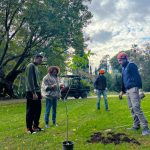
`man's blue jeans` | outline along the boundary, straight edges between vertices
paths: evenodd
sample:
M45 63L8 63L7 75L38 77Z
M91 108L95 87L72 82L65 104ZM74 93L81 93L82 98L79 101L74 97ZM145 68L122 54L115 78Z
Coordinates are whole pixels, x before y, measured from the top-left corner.
M97 109L100 109L100 105L101 95L103 95L105 105L105 109L108 110L108 105L107 98L107 94L106 90L97 90Z
M54 125L56 122L56 114L57 102L57 98L53 98L53 99L46 98L46 109L44 119L45 119L45 123L48 124L49 124L49 118L51 107L52 109L52 120Z

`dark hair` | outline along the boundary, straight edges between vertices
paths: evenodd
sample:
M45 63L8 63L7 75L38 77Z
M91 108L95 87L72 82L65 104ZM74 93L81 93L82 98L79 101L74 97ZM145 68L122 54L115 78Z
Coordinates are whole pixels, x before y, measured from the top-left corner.
M48 71L50 74L54 71L52 70L57 70L57 74L58 72L59 74L60 70L58 66L52 66L48 68Z
M44 57L40 54L36 54L34 58L36 59L38 58L42 58Z

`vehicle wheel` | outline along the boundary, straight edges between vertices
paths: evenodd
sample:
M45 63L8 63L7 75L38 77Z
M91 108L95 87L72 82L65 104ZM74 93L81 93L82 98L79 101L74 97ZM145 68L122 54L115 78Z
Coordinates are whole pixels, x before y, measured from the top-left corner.
M81 98L87 98L87 92L83 92L82 94L81 92Z
M61 97L62 100L64 100L64 97Z
M64 100L65 98L65 96L61 96L61 99ZM67 100L67 97L66 98Z
M77 99L79 98L79 95L75 95L74 98Z

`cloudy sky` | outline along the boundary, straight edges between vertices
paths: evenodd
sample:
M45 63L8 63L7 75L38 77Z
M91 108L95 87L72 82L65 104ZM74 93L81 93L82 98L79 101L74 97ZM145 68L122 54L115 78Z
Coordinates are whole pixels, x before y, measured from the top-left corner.
M98 65L100 60L105 54L109 54L112 56L116 54L121 50L126 50L130 48L131 48L132 44L138 44L139 46L148 41L150 41L150 0L92 0L91 4L89 6L89 10L92 12L93 16L91 24L87 26L84 30L86 35L90 36L90 40L88 43L88 48L92 50L95 54L91 59L91 63L94 67Z

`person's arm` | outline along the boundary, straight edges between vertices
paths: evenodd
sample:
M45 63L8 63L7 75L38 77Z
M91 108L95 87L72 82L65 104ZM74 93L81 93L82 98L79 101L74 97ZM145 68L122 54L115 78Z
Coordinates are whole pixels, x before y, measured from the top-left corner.
M97 89L97 85L98 77L97 77L94 83L94 88Z
M35 76L35 67L32 65L30 65L27 71L27 75L28 85L33 95L33 100L39 99L38 98L38 97L35 90L35 86L34 82L35 78L34 80Z
M125 92L125 87L123 81L123 76L122 74L121 85L121 92L119 94L119 99L121 100L123 96L123 95Z
M105 80L104 84L106 84L104 86L107 91L107 80L105 76L104 77L104 82Z
M135 81L133 82L137 82L138 84L138 86L141 90L142 88L142 82L141 77L139 73L138 68L134 63L130 63L129 68L129 73L131 74L131 78Z
M54 82L52 78L48 76L49 77L45 78L44 83L46 91L52 90L57 87L57 85L56 81Z
M32 93L35 93L35 89L34 80L34 73L35 69L33 65L29 65L31 66L28 66L27 71L27 77L29 89L30 89Z
M122 76L121 85L121 89L122 93L125 93L125 87L123 81L123 74Z

